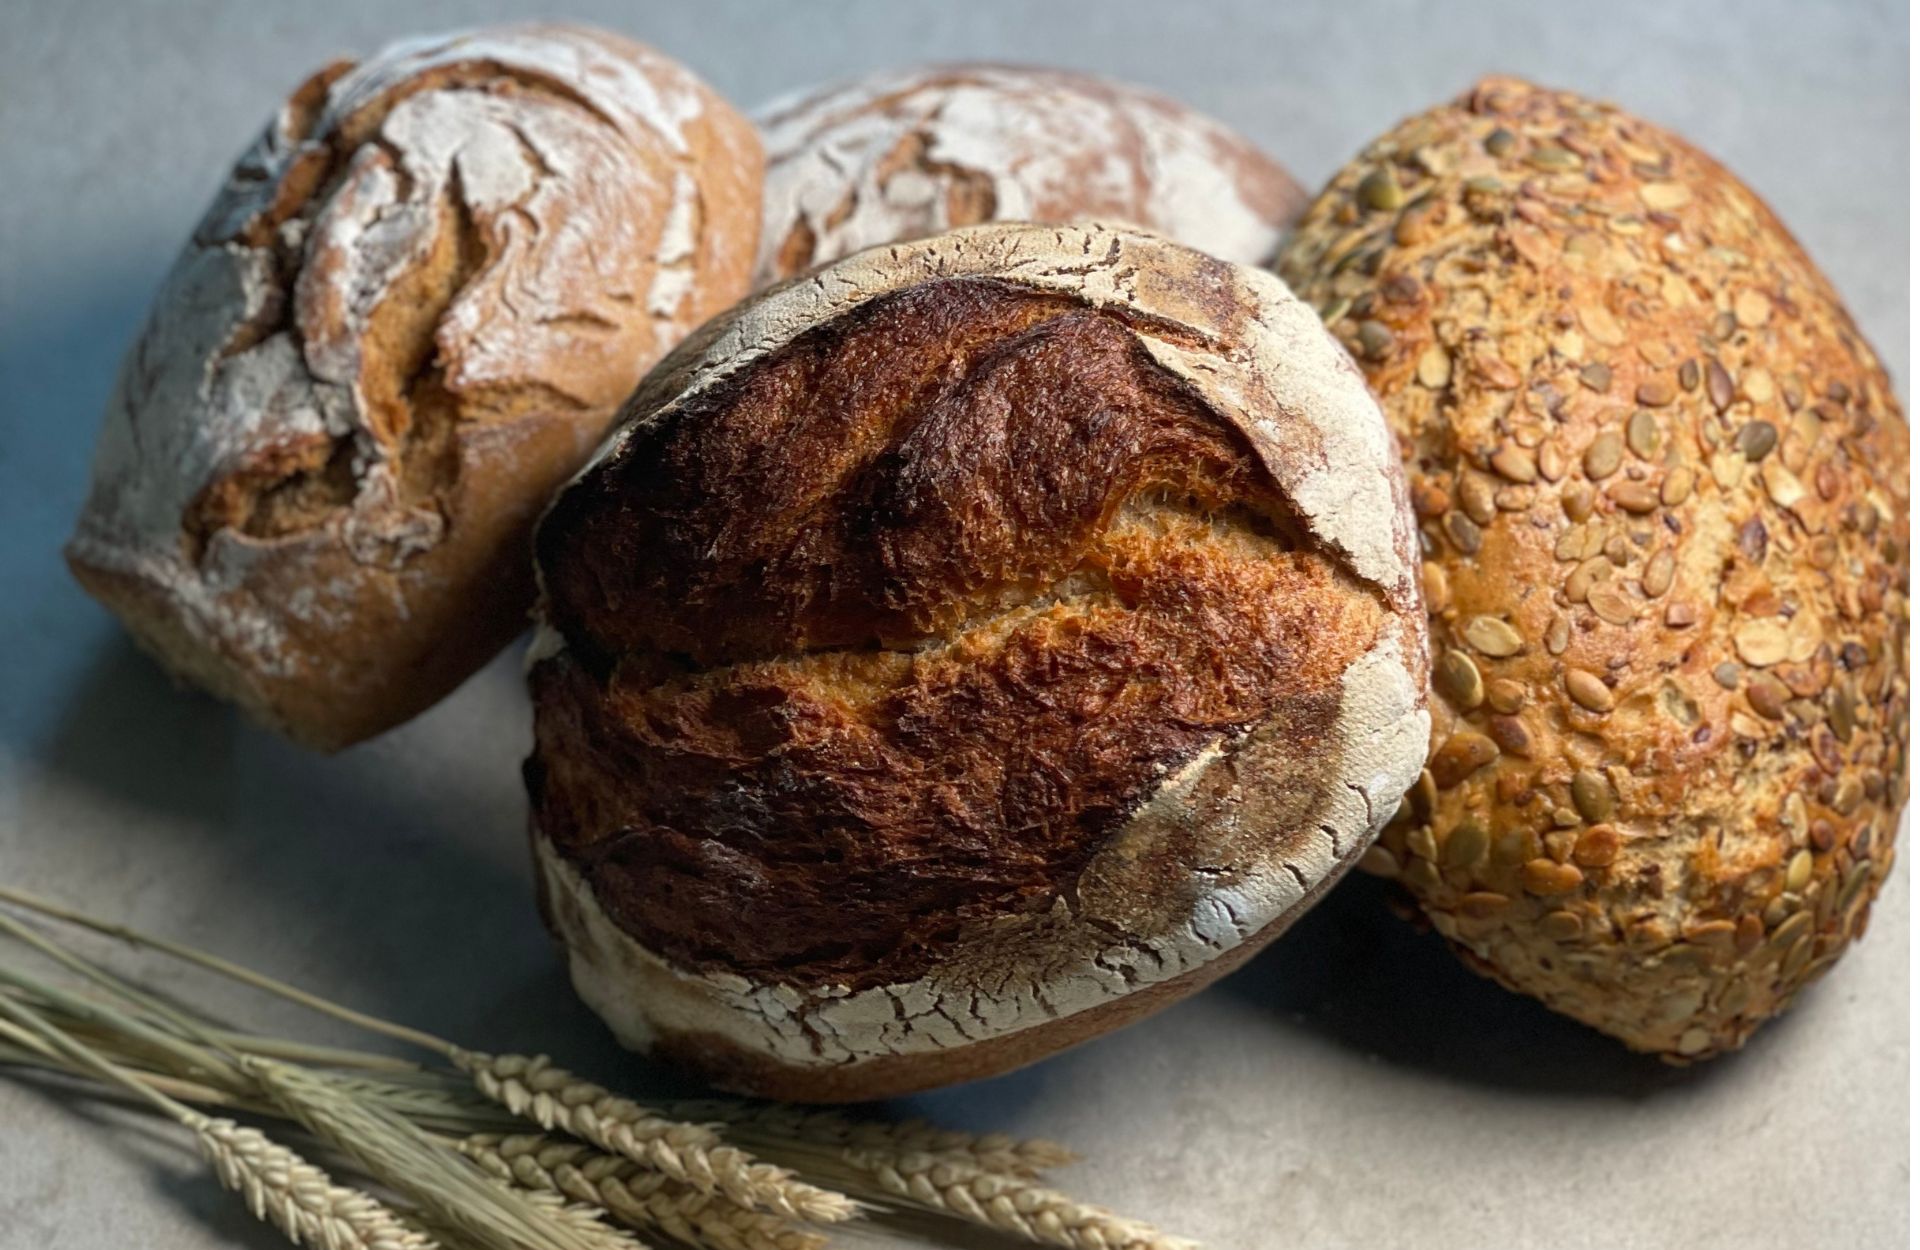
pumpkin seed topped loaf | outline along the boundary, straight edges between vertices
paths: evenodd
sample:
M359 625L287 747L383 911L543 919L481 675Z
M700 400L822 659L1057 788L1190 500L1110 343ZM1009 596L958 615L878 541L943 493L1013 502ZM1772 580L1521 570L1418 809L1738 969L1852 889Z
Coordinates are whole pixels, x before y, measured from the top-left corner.
M1884 370L1823 276L1764 204L1722 167L1679 138L1611 107L1509 78L1488 78L1459 100L1402 123L1344 168L1310 208L1278 267L1361 363L1400 439L1422 537L1433 650L1433 752L1419 783L1363 867L1398 879L1472 966L1640 1049L1684 1061L1735 1048L1841 956L1887 874L1908 785L1908 431Z

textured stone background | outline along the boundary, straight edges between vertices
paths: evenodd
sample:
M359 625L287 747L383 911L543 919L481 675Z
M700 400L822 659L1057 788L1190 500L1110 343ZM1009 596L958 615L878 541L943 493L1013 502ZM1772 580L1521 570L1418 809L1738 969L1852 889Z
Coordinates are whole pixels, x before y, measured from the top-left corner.
M56 552L81 498L94 428L117 361L163 271L232 157L309 67L393 36L507 16L511 3L9 0L0 10L0 588L0 876L228 953L362 1006L498 1049L540 1048L627 1085L660 1079L616 1051L571 995L529 905L517 772L528 733L515 656L504 657L419 723L331 761L311 758L170 687L63 574ZM1062 1137L1087 1153L1068 1185L1224 1250L1281 1246L1872 1247L1907 1245L1909 895L1904 871L1891 883L1863 947L1743 1054L1688 1073L1661 1068L1480 981L1381 911L1373 882L1354 880L1240 975L1141 1026L1003 1080L920 1100L918 1109L956 1123ZM1754 184L1827 268L1907 393L1908 335L1907 11L1900 3L1333 3L775 4L577 2L560 10L635 34L682 58L744 105L816 80L888 64L978 56L1073 65L1163 88L1236 125L1315 185L1373 133L1497 68L1604 95L1686 133ZM281 1244L217 1192L171 1133L109 1131L130 1116L0 1082L0 1247L43 1250ZM245 1020L307 1029L296 1013L230 998Z

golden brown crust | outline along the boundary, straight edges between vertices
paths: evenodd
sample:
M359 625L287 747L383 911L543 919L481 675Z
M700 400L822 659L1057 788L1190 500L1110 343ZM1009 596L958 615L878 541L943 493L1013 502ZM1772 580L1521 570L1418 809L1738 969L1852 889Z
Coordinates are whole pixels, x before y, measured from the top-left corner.
M1883 370L1824 278L1767 208L1730 174L1680 139L1602 104L1499 77L1389 132L1332 180L1283 254L1279 270L1360 359L1400 436L1424 539L1437 690L1430 769L1366 865L1401 880L1472 965L1641 1049L1692 1059L1734 1047L1837 959L1891 865L1897 820L1908 789L1908 432Z
M1352 858L1387 808L1372 792L1424 745L1409 526L1384 429L1336 348L1275 282L1150 237L1101 228L993 227L867 255L730 315L747 358L717 332L677 393L649 381L627 425L551 507L535 541L550 642L532 668L537 743L527 768L538 848L565 882L544 892L590 1000L642 1043L679 1037L713 1069L731 1045L821 1097L929 1084L1024 1061L1159 1002L1088 1014L1188 977L1262 936ZM720 999L765 990L791 995L792 1039L759 1040ZM1154 955L1150 973L1121 972L1108 948ZM1294 380L1254 362L1295 346ZM1146 273L1182 299L1124 285ZM1116 274L1131 298L1099 296Z
M67 552L73 571L171 668L305 743L331 750L383 730L434 703L523 627L532 589L525 559L533 514L590 450L642 371L685 332L745 290L759 207L760 151L752 127L682 68L629 40L581 27L533 24L401 42L362 63L330 65L300 87L236 169L178 262L123 370L96 459L94 488Z

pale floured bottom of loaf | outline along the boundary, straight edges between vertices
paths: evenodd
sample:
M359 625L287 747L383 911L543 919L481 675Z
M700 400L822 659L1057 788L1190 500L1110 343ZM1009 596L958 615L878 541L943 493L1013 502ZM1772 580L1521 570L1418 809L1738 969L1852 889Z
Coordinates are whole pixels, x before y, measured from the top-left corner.
M584 876L535 828L533 842L546 916L568 948L572 981L581 996L631 1049L667 1051L736 1089L782 1097L831 1099L880 1097L1012 1069L1174 1000L1177 993L1226 972L1280 932L1360 856L1416 777L1429 722L1395 630L1389 629L1343 677L1341 711L1324 759L1290 759L1284 738L1256 732L1216 744L1167 777L1090 862L1072 904L1060 896L1044 914L1012 916L969 938L931 974L907 983L860 988L756 982L732 973L678 968L635 940L603 909ZM1212 823L1221 836L1264 813L1237 778L1271 769L1316 775L1318 801L1273 823L1270 854L1220 887L1195 873L1185 919L1166 915L1165 890L1132 870L1143 850L1169 831Z

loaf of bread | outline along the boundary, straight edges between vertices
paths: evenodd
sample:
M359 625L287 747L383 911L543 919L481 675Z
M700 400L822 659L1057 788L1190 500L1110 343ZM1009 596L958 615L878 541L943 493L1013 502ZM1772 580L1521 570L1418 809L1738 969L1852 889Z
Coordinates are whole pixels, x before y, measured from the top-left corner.
M574 984L627 1043L678 1058L729 1088L806 1101L874 1098L1010 1069L1113 1027L1214 979L1275 935L1361 854L1425 759L1424 642L1412 521L1390 435L1357 373L1311 312L1271 276L1122 228L989 225L859 254L726 313L654 370L607 445L557 499L536 533L542 624L529 669L537 726L527 773L545 916L570 948Z
M1306 194L1278 164L1224 126L1158 94L1073 72L989 65L949 65L887 72L786 97L763 109L760 119L768 150L766 214L756 285L764 285L867 248L990 221L1072 222L1094 220L1131 222L1227 260L1260 265L1271 259L1282 230L1304 208Z
M173 671L315 748L336 749L399 723L438 700L523 628L532 596L528 536L540 506L587 456L642 373L692 327L746 292L758 230L763 156L751 125L682 67L627 39L573 26L515 26L399 43L360 63L334 63L301 86L235 168L173 268L119 379L96 454L92 490L66 553L74 575Z
M1640 1049L1684 1061L1734 1048L1839 958L1889 870L1908 774L1909 435L1885 373L1828 283L1766 206L1722 167L1673 135L1603 104L1499 77L1376 140L1315 200L1279 268L1360 359L1400 438L1422 536L1433 648L1434 734L1430 766L1366 866L1399 879L1470 964Z

